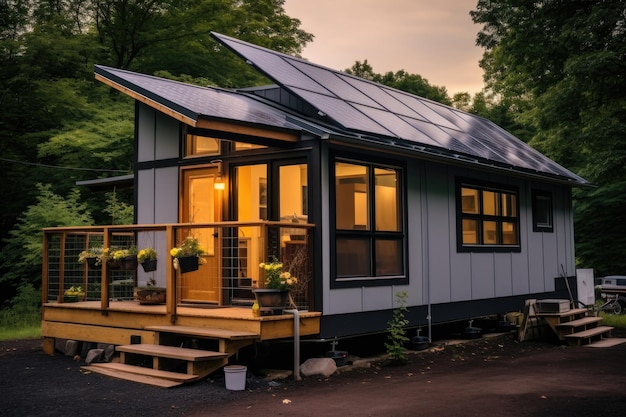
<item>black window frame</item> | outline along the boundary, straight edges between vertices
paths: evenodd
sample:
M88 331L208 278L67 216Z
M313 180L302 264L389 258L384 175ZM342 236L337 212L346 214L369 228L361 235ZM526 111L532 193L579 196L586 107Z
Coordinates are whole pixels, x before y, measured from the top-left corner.
M544 190L533 189L531 192L532 204L532 210L533 232L554 233L554 209L553 196L552 192ZM541 221L540 216L543 210L540 204L540 199L547 203L547 212L546 214L548 218L547 222Z
M399 285L406 285L409 281L407 254L408 253L406 192L407 194L406 165L396 160L384 160L380 158L369 157L362 155L354 155L342 152L330 153L329 175L331 207L330 225L331 237L330 241L331 261L331 289L341 288L369 287ZM375 207L375 199L372 197L369 202L369 207L370 230L338 230L336 226L336 182L335 167L337 162L344 162L368 167L370 179L369 184L371 195L375 197L374 186L375 188L374 173L376 168L391 169L397 171L398 181L398 215L401 223L399 231L377 231L375 225L376 212ZM368 239L370 263L368 275L349 276L337 277L337 242L338 238ZM388 276L376 276L376 242L380 240L392 240L399 241L402 248L401 257L401 266L404 274Z
M520 195L518 187L509 185L465 178L457 178L455 194L456 205L457 241L457 252L521 252L521 232ZM492 215L484 214L483 201L482 195L483 191L511 194L515 196L515 210L516 216L508 216L500 214ZM482 226L485 221L496 223L499 241L503 242L502 224L506 222L515 222L516 244L490 244L480 243L484 240ZM479 214L469 214L463 212L462 189L467 188L478 190L479 194L478 202L479 206ZM477 220L478 228L477 232L479 243L468 244L463 242L463 219L473 220Z

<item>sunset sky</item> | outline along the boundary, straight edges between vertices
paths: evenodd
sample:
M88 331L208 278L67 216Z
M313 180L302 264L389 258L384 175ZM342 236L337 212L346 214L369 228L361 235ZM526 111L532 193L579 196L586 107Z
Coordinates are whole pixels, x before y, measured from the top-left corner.
M298 18L302 23L301 28L315 35L315 39L304 49L302 56L312 62L338 70L349 68L357 61L367 60L377 74L403 69L408 72L421 75L432 85L445 86L450 96L463 90L474 94L483 88L482 71L477 65L484 51L475 45L476 35L480 29L480 25L474 25L468 12L476 7L477 0L286 0L284 8L289 17Z

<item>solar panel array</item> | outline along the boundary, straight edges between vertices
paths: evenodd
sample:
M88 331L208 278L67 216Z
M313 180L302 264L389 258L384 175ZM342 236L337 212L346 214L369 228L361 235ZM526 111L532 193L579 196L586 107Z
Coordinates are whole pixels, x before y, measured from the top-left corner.
M551 160L488 120L417 96L267 49L220 34L212 33L217 40L248 61L276 83L306 101L342 129L359 134L398 139L445 151L453 155L463 155L498 164L561 177L581 183L587 182Z

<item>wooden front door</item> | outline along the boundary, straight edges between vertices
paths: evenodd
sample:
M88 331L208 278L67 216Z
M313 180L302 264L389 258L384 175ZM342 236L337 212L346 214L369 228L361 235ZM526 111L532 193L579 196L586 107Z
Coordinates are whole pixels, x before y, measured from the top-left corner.
M180 294L183 302L206 303L212 303L221 304L221 277L220 238L221 230L214 228L194 228L188 232L197 238L207 251L207 255L203 258L205 262L197 271L184 273L179 275ZM202 168L185 169L182 173L183 179L183 194L180 223L212 223L221 221L222 191L215 189L214 185L219 172L217 167L206 167Z

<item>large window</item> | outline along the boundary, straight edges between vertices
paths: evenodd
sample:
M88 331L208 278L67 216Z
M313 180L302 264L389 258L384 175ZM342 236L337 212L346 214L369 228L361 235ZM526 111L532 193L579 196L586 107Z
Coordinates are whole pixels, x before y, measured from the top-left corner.
M334 286L375 285L385 279L385 285L389 284L388 279L405 279L405 241L403 221L402 184L402 172L399 168L374 164L358 161L336 160L334 164L334 193L335 199L334 222L336 233L334 244Z
M457 211L458 249L462 251L475 251L519 250L519 222L518 193L516 189L494 185L489 185L460 180L457 185Z

